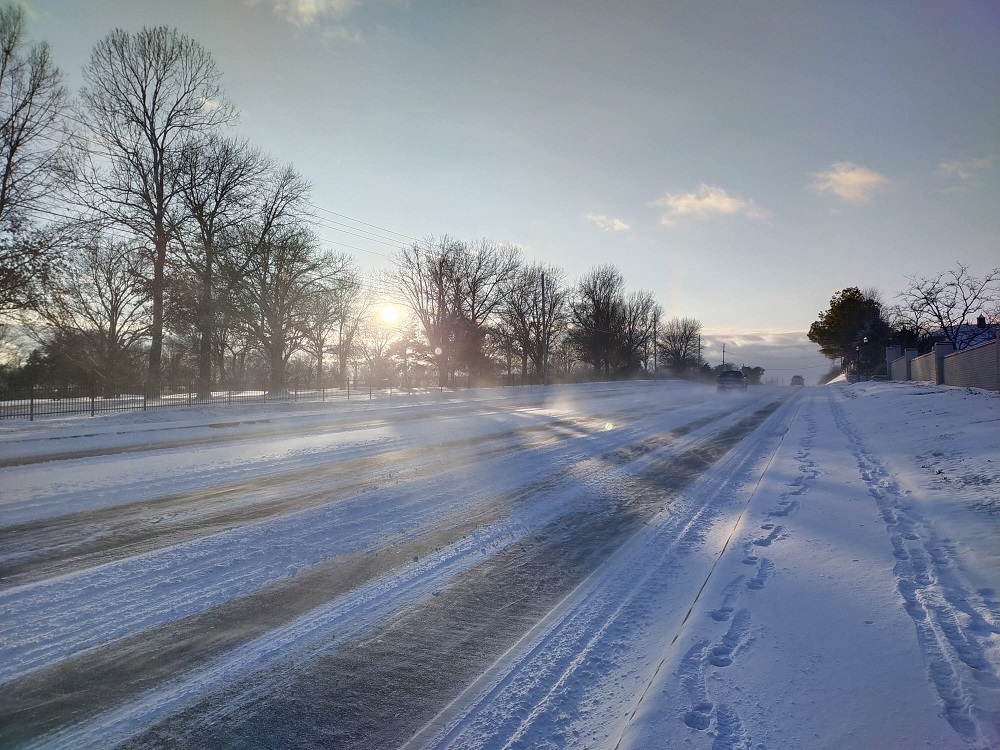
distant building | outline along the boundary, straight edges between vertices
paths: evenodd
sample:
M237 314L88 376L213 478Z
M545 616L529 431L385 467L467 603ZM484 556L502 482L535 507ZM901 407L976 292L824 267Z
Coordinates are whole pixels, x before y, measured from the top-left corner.
M984 316L980 316L975 323L963 323L950 328L955 349L959 351L981 345L997 339L998 324L994 323L987 323ZM930 343L952 343L944 329L939 330L930 334L929 339Z

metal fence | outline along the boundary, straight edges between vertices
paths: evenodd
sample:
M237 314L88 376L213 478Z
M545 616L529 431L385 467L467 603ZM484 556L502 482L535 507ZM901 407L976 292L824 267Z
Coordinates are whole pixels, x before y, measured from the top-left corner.
M102 413L145 410L164 407L310 401L347 400L361 398L370 399L385 389L382 384L350 385L343 388L328 388L268 390L263 388L214 390L210 395L199 397L195 388L153 391L141 385L130 387L112 387L106 384L90 385L34 386L22 389L0 388L0 419L25 418L32 420L43 417L66 415L95 415Z

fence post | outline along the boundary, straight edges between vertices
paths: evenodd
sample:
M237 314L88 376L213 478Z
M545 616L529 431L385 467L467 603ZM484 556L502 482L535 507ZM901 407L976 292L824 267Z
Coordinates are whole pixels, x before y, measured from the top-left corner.
M94 417L95 413L95 387L92 381L90 391L90 404L91 402L90 416Z
M373 384L369 383L369 400L372 400L372 385Z
M193 393L194 384L193 383L189 386L188 405L191 406L192 404L192 391Z
M297 403L297 383L293 388L293 403Z
M31 387L29 401L29 421L33 421L34 415L35 396L35 392L36 386L33 384Z

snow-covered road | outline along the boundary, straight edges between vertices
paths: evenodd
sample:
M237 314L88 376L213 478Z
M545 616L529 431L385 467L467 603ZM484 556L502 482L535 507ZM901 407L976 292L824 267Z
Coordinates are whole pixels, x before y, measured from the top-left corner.
M0 743L5 747L391 747L994 748L1000 746L1000 439L1000 401L995 394L910 384L837 385L721 394L700 385L647 382L430 394L350 405L275 405L256 412L203 409L0 425L0 637Z

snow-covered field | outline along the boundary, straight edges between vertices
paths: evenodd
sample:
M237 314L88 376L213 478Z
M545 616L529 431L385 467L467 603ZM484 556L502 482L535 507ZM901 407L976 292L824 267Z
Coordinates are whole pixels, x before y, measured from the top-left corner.
M218 407L0 424L0 747L375 748L1000 748L1000 399L997 394L916 384L884 383L753 389L740 395L673 381L471 391L353 403Z

